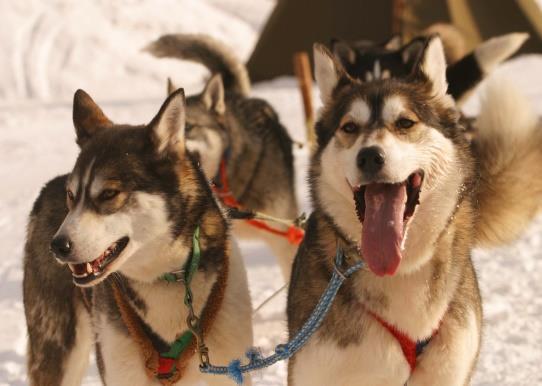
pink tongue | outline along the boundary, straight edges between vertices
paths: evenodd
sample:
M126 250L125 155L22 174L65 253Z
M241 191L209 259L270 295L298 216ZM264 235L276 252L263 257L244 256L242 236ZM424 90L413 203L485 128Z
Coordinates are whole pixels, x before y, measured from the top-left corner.
M403 219L407 197L406 189L404 184L371 184L366 187L365 194L365 211L361 239L361 252L371 271L380 276L387 275L393 275L396 271L401 259L401 245L403 237Z

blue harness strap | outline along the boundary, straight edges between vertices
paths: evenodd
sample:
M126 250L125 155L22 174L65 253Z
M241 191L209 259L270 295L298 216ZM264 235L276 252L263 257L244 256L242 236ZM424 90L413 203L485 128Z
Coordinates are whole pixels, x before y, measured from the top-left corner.
M211 374L222 375L226 375L233 379L240 386L243 382L243 374L252 371L268 367L281 360L289 359L306 344L309 339L315 332L321 324L328 312L343 282L354 273L359 270L364 266L364 262L360 261L342 273L339 267L342 266L344 259L344 252L337 246L334 269L331 279L313 311L307 320L295 336L288 342L284 344L280 344L275 347L274 353L264 358L257 348L251 348L246 354L249 363L243 365L240 359L236 359L230 362L229 366L216 366L209 364L204 364L200 365L201 372Z

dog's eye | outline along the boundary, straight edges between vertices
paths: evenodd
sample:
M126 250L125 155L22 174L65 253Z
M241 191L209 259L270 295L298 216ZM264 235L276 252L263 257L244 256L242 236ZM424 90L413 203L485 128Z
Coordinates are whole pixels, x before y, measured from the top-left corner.
M405 118L399 118L395 123L396 127L403 129L407 129L412 127L415 123L415 122L409 119Z
M74 200L74 195L72 191L68 189L66 191L66 195L67 199L69 202L73 202Z
M341 130L346 133L350 134L354 133L358 131L358 126L353 122L347 122L341 126Z
M110 189L104 189L100 194L98 198L100 199L98 200L104 201L109 200L115 197L120 193L118 190Z

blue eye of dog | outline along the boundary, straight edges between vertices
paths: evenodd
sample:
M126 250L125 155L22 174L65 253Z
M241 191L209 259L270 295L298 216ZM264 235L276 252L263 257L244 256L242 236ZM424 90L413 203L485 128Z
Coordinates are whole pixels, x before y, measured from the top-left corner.
M354 133L358 131L358 127L355 123L351 122L348 122L341 126L341 130L346 133L350 134Z
M415 123L415 122L409 119L405 118L399 118L395 123L396 127L400 128L405 129L411 128Z
M104 201L109 200L115 197L120 193L118 190L110 189L105 189L100 193L99 198L99 200Z

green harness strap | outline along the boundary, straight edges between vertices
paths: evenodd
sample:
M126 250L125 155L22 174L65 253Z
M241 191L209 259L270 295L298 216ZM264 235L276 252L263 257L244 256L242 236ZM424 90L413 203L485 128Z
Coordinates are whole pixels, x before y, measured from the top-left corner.
M194 232L192 240L192 252L191 257L182 270L174 273L170 272L163 275L161 279L171 283L182 281L184 283L185 289L185 297L184 301L186 305L192 296L190 285L193 278L199 267L201 257L200 240L199 241L200 228L198 224ZM190 344L194 336L190 330L187 330L176 339L171 345L169 351L160 354L161 358L177 359ZM179 277L179 274L183 274L183 277Z

